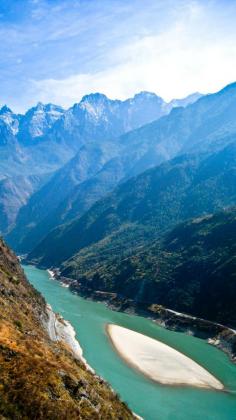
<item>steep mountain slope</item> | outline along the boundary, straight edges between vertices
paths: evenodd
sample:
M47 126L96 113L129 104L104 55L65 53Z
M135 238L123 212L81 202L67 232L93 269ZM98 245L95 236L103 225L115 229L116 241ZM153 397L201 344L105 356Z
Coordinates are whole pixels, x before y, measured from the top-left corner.
M65 264L62 275L78 278L78 283L74 282L72 289L91 294L96 290L115 292L127 298L132 299L138 304L160 304L177 311L188 313L200 317L231 325L236 327L236 275L236 207L216 214L206 216L189 221L177 226L160 240L152 242L142 247L132 255L126 258L114 259L112 255L103 263L90 269L89 265L85 264L82 257L77 259L77 269L69 262Z
M17 220L16 229L7 238L10 244L22 252L27 252L51 230L60 224L71 220L82 215L94 202L109 193L120 183L160 163L186 151L197 152L202 150L213 151L221 148L233 140L236 130L234 112L236 101L236 85L234 84L213 95L207 95L188 107L173 109L170 114L142 127L129 132L112 141L115 146L114 155L95 176L91 177L82 184L78 184L65 195L62 201L53 207L53 211L50 214L50 202L48 206L49 210L46 216L37 214L38 210L36 206L36 213L31 213L33 223L28 223L26 218ZM104 97L95 95L96 99L90 111L95 108L94 112L95 116L108 100ZM85 105L79 105L80 113L83 106L88 107L88 98L84 97ZM17 243L18 229L21 229L21 243ZM133 100L138 96L142 98L149 94L145 93L135 96ZM111 101L110 108L115 107L114 101ZM86 131L91 123L87 121ZM26 215L29 209L24 209ZM39 221L36 227L34 221ZM29 225L29 230L23 227ZM101 121L103 121L103 112ZM123 122L126 121L125 116Z
M35 245L35 238L40 237L40 227L43 234L48 232L47 216L54 212L58 205L64 200L66 196L72 192L75 186L83 182L101 169L106 161L115 153L115 148L110 147L109 143L105 143L101 145L95 145L89 144L81 148L74 158L56 172L46 184L32 195L27 204L20 211L17 218L15 228L8 237L8 242L16 249L25 252L27 248ZM56 222L53 215L52 223Z
M5 106L0 110L0 145L1 149L0 172L0 178L35 175L40 176L57 170L65 164L65 168L60 171L44 189L29 202L29 206L19 216L19 223L20 235L15 232L14 237L18 235L23 241L23 237L28 231L28 226L33 227L45 217L45 208L49 214L73 189L75 185L85 180L86 177L75 176L75 160L81 161L79 171L86 172L86 167L91 166L86 178L92 176L101 169L101 165L117 153L116 141L111 144L108 140L140 125L156 119L169 112L174 105L167 104L155 94L143 92L125 101L111 100L104 95L98 94L87 95L77 104L65 111L61 107L51 104L45 105L41 103L27 111L25 115L15 115L10 109ZM83 146L90 149L91 162L84 158ZM97 166L95 161L99 146L101 149L100 153L103 157ZM76 152L83 155L74 159ZM21 229L25 224L26 232ZM8 230L9 226L1 232L3 233ZM72 183L68 182L71 177ZM65 176L61 174L65 171Z
M9 175L28 175L49 172L57 169L73 157L80 147L90 141L94 142L108 140L140 125L156 119L170 111L172 105L166 106L165 102L155 94L143 92L125 101L111 100L101 94L92 94L86 96L77 104L65 111L61 107L51 104L45 105L41 103L27 111L25 115L16 115L5 105L0 111L0 141L1 151L0 174ZM10 164L15 161L17 165Z
M0 233L5 234L14 227L14 223L20 208L26 204L30 196L39 188L44 184L49 177L50 166L47 171L42 163L42 168L28 168L28 161L33 159L23 150L18 141L18 133L21 132L21 124L24 124L24 116L14 114L6 105L0 109L0 147L1 151L0 168ZM32 119L31 124L31 129L37 123ZM40 112L44 115L47 115L42 111ZM45 110L49 107L45 105Z
M9 244L19 251L24 253L30 250L51 230L61 224L71 220L81 215L93 205L98 200L112 190L123 180L129 178L129 175L136 171L139 162L139 170L154 166L161 162L163 158L156 149L151 153L142 157L143 150L135 150L130 154L123 153L110 159L92 176L97 167L96 162L84 182L71 183L66 185L62 183L63 188L59 187L61 182L57 175L62 174L64 179L65 168L62 168L42 190L33 195L30 201L20 212L16 222L16 227L7 237ZM110 151L110 155L117 152L116 148L112 144L109 149L109 145L105 144L107 152ZM90 149L90 159L93 163L93 149ZM70 162L67 167L72 169ZM62 190L65 198L60 194ZM47 199L50 193L51 200ZM44 194L46 189L49 194ZM77 156L79 160L80 153Z
M48 176L45 175L43 176L34 175L30 176L21 176L19 175L14 177L6 177L0 181L0 230L3 234L7 234L8 230L14 226L15 220L20 208L26 204L29 198L35 190L36 191L47 180Z
M18 131L18 138L19 142L25 145L29 144L38 140L47 134L57 120L63 115L65 111L60 107L56 105L50 104L46 104L38 103L36 106L28 110L25 115L21 117L19 124Z
M163 117L158 120L131 132L121 137L120 140L123 145L130 145L126 151L129 151L147 144L152 148L156 147L167 159L176 155L186 152L193 152L203 150L209 150L213 151L222 147L235 139L236 127L235 113L236 97L236 83L233 83L215 94L207 95L201 98L196 102L184 108L174 108L168 115Z
M0 149L1 153L0 168L0 179L4 177L12 174L17 166L18 162L17 155L18 157L18 152L17 141L15 135L18 130L19 120L18 116L13 113L6 105L0 109ZM13 164L15 159L15 165Z
M1 128L4 124L14 136L18 131L20 116L13 113L12 110L5 105L0 110L0 118ZM4 144L4 137L1 131L1 144Z
M236 198L236 143L232 143L224 149L211 155L193 155L181 156L148 171L124 183L104 199L99 201L86 213L81 217L52 231L29 255L29 260L35 260L45 266L58 265L83 249L83 258L91 258L94 265L110 254L118 255L127 253L134 247L153 237L157 237L167 229L179 222L206 213L213 212L225 206L234 205Z
M103 381L87 370L82 361L74 359L73 355L68 345L61 341L52 341L49 337L46 328L49 316L45 301L42 297L27 281L15 255L0 240L0 371L1 375L0 398L0 417L4 419L69 419L97 419L101 418L118 419L129 419L134 418L132 414L107 385Z
M52 171L68 159L67 155L60 157L61 150L55 151L51 145L47 143L42 145L40 144L52 127L57 119L61 117L64 111L58 106L50 104L45 105L40 104L32 108L23 115L16 115L5 105L0 111L0 141L1 147L0 174L3 173L4 176L8 176L40 174ZM42 155L44 151L44 158Z

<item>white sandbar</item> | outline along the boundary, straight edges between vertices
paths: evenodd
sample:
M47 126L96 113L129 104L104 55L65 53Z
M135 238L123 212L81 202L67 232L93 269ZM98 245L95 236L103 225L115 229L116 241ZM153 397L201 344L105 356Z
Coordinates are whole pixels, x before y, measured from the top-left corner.
M114 347L121 357L129 364L151 379L162 384L175 385L185 385L206 388L212 388L222 390L224 385L200 365L188 357L169 346L159 341L144 335L120 326L108 323L107 328L108 335L111 340Z

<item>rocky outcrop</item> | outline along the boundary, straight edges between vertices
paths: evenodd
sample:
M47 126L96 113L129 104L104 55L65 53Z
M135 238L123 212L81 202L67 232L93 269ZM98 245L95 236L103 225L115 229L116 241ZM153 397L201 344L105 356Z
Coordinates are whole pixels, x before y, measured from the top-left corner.
M236 363L236 331L226 326L196 317L189 315L180 313L163 307L163 306L154 304L148 308L150 312L154 314L155 321L166 328L176 331L181 331L207 340L209 344L213 345L227 353L233 362Z
M74 332L71 326L61 318L53 313L42 297L27 281L16 257L2 241L0 241L0 375L1 379L0 390L0 417L6 419L71 419L99 419L103 418L116 419L130 419L134 417L130 410L119 399L112 389L100 378L92 373L84 363L81 349L74 336Z

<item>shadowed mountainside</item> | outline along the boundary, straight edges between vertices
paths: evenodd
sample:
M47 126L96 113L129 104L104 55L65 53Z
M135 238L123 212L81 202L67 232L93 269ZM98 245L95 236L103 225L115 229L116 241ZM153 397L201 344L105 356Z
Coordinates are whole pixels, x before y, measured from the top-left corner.
M236 323L235 309L236 305L236 245L235 241L236 233L236 208L234 208L188 221L179 225L165 235L162 239L154 241L140 247L129 257L115 259L112 254L98 266L89 264L90 260L83 260L82 254L76 261L68 261L63 267L62 276L76 278L79 282L73 282L72 289L90 295L97 290L117 293L125 298L134 300L137 305L145 303L146 305L155 304L163 305L173 310L186 313L235 327Z
M120 183L144 171L176 156L186 153L198 153L205 152L212 153L224 147L235 139L236 127L235 118L236 90L236 84L232 84L215 94L205 96L185 108L175 108L167 115L151 123L126 133L110 142L105 141L106 137L101 141L89 145L91 168L95 159L97 148L102 146L104 150L112 150L111 154L106 153L102 167L96 169L96 164L90 176L72 183L68 182L62 184L64 189L58 189L58 195L54 192L61 178L61 173L67 173L69 169L73 172L73 160L66 165L41 192L34 194L17 219L15 229L8 235L7 240L18 252L25 253L30 251L53 229L59 225L69 222L73 219L79 217L97 201L115 188ZM54 193L54 200L46 200Z
M224 149L210 155L206 154L188 155L176 158L133 178L120 186L111 194L96 203L80 218L76 219L72 222L61 226L50 232L42 242L29 254L28 258L46 267L57 266L71 257L76 261L78 252L84 259L91 258L91 264L98 264L110 254L119 257L128 253L134 248L153 238L157 238L170 228L179 222L215 211L227 206L234 205L236 200L236 144L232 143Z
M18 238L28 233L23 231L22 226L26 225L32 228L45 217L45 205L51 212L65 198L69 195L74 186L98 172L103 164L117 154L115 139L111 144L111 140L128 131L157 119L166 114L174 107L183 103L184 106L197 100L201 95L197 94L185 99L168 104L155 94L147 92L142 92L125 101L112 100L101 94L86 95L79 103L66 110L56 105L39 103L24 115L14 114L6 105L0 109L0 147L1 151L0 172L0 180L6 178L13 184L18 177L44 176L59 170L45 188L33 197L28 206L19 216L17 222L20 230ZM3 216L5 227L0 231L4 234L14 227L13 223L7 224L11 216L6 206ZM18 212L26 203L25 201L13 200L14 196L10 196L13 210L16 217ZM35 191L28 189L28 199ZM0 208L0 222L2 216ZM77 168L78 174L74 175Z

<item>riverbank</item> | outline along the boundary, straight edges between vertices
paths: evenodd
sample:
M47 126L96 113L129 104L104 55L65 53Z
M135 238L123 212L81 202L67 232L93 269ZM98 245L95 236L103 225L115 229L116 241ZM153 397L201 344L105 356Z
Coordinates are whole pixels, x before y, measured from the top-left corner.
M46 317L45 314L41 316L41 321L44 328L47 332L51 340L55 342L62 342L66 348L72 355L75 359L79 361L94 378L94 379L98 381L100 385L105 385L116 398L118 398L116 392L113 388L108 381L107 381L100 375L94 370L84 357L82 348L79 342L76 337L76 332L74 328L70 322L66 320L58 313L54 312L50 304L48 302L45 309ZM143 418L131 410L130 412L135 420L143 420ZM55 280L55 272L51 270L46 270L48 274L50 279ZM60 283L61 286L65 286L61 281ZM122 402L123 405L126 406L126 404ZM87 398L86 393L84 398Z
M43 321L44 326L48 333L51 340L54 341L61 341L66 345L73 355L74 358L79 360L85 365L87 370L88 370L94 374L94 371L83 356L83 351L77 339L76 338L76 334L74 329L71 324L58 314L55 314L48 303L46 307L47 315L47 319Z
M138 302L119 295L116 293L111 293L82 287L76 280L62 277L57 270L53 270L53 278L68 287L69 287L72 292L77 293L82 297L91 299L98 302L102 302L109 306L112 310L143 316L151 319L163 327L173 331L183 332L205 340L211 345L215 346L227 354L232 362L236 364L236 331L226 326L187 314L180 313L164 307L161 305Z
M165 385L180 386L193 386L193 387L223 390L223 384L205 369L188 357L171 347L161 342L144 335L120 326L112 324L108 324L106 328L109 337L114 347L121 357L130 365L142 373L150 379L154 381Z
M170 331L160 326L147 317L137 316L112 310L106 305L97 303L90 299L84 299L75 293L71 293L70 289L61 287L60 282L50 279L47 272L31 266L25 266L24 269L33 285L45 298L52 307L54 312L59 313L73 325L83 351L83 355L99 376L105 379L134 412L146 419L155 419L178 418L182 420L188 420L194 416L198 418L205 418L206 414L216 420L229 420L236 417L236 366L227 358L225 354L206 342L189 335ZM210 372L223 383L226 392L222 392L186 386L165 386L154 382L130 367L119 357L111 344L105 331L105 324L115 324L140 333L164 343L189 357Z
M89 371L102 383L106 383L110 390L115 394L115 392L110 385L104 379L97 375L94 369L89 365L87 361L83 356L83 351L81 346L76 338L76 334L74 329L71 324L58 314L54 313L50 305L48 303L46 307L47 315L47 319L44 318L43 322L44 326L48 333L51 340L54 341L61 341L65 344L68 349L72 354L74 358L82 362L88 371ZM138 420L144 420L134 412L132 413L134 418ZM50 277L53 278L53 276Z

